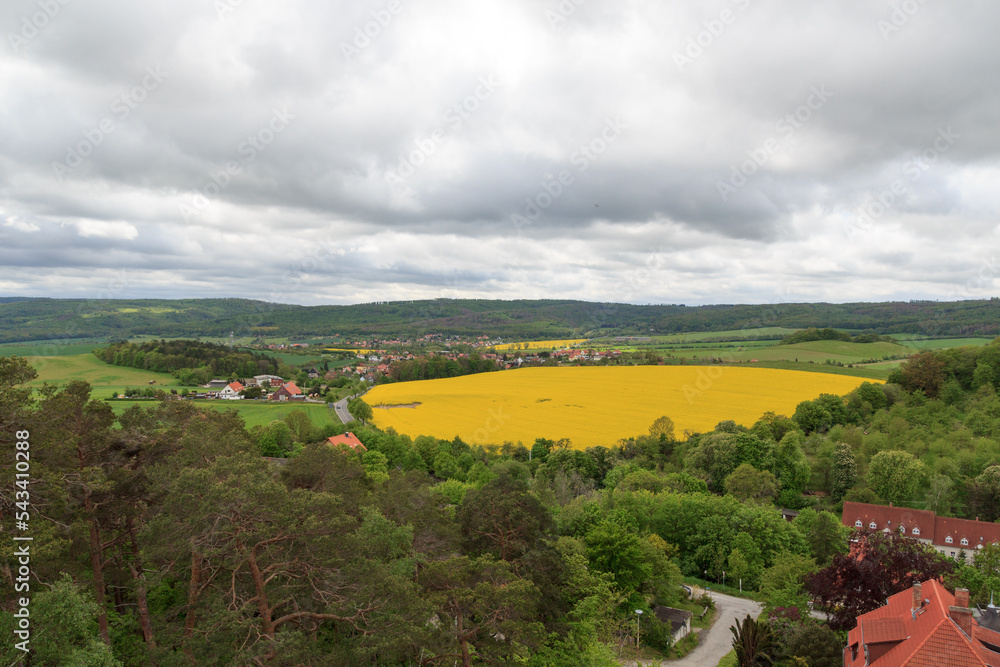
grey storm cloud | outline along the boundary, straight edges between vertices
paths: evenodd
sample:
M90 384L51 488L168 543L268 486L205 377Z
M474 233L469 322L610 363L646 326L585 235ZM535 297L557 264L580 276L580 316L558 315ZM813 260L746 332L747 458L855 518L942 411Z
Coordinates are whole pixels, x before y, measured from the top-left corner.
M993 45L1000 4L846 1L835 5L738 0L698 3L596 0L526 0L487 6L455 0L368 0L352 2L234 0L131 3L121 0L8 0L0 10L0 233L0 293L45 296L98 294L111 276L129 273L119 296L241 296L304 303L335 303L402 298L547 296L636 302L703 303L982 297L995 294L1000 164L1000 57ZM289 271L300 271L294 288L274 289Z

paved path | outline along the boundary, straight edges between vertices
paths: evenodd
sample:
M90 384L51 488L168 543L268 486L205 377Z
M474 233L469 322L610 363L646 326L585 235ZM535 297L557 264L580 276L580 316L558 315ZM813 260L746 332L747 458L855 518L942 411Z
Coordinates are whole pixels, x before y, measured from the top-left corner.
M352 396L339 400L334 405L336 414L343 424L346 424L353 420L352 416L349 412L347 406L348 401L354 397Z
M762 604L753 601L712 591L711 595L716 604L716 619L712 626L699 632L699 645L683 659L657 662L653 661L639 661L641 665L660 665L664 667L716 667L721 658L732 649L732 635L729 628L748 614L755 618L762 611ZM636 667L636 660L622 663L627 667Z

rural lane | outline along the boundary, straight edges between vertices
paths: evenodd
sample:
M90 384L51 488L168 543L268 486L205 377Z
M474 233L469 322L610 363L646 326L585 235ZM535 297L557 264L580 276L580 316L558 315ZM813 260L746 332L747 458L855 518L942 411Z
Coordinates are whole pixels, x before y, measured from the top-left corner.
M338 418L344 425L354 420L347 408L348 401L354 397L349 395L349 397L342 399L334 404L335 411Z
M715 602L717 613L717 618L710 628L703 630L699 633L699 645L690 653L682 659L666 661L639 661L639 665L661 665L665 667L715 667L724 655L732 649L732 635L729 628L748 614L755 618L762 610L762 605L757 602L712 591L711 595ZM622 663L627 667L636 667L636 660Z

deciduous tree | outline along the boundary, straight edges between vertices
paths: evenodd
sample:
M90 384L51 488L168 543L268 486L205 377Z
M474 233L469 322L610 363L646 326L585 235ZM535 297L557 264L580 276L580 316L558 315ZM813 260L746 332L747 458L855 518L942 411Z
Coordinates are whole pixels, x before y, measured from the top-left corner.
M884 605L889 596L912 587L913 583L941 577L953 571L954 564L928 545L893 533L855 531L852 535L852 547L849 553L836 555L828 566L809 578L808 588L813 597L834 613L829 624L836 630L845 630L853 627L856 617Z
M666 416L661 416L654 421L649 428L650 435L663 440L672 441L674 438L674 430L675 426L673 420Z
M895 450L878 452L870 460L867 480L868 484L875 493L886 502L895 503L910 499L918 486L923 470L923 464L908 452Z
M988 467L968 485L968 501L971 511L982 520L991 522L1000 518L1000 465L993 465Z
M771 503L778 494L778 483L773 474L766 470L762 471L747 463L743 463L725 478L724 485L727 493L744 502Z
M855 485L857 477L857 467L852 448L846 443L841 442L836 444L831 475L832 479L831 490L831 496L834 502L840 503L848 491Z

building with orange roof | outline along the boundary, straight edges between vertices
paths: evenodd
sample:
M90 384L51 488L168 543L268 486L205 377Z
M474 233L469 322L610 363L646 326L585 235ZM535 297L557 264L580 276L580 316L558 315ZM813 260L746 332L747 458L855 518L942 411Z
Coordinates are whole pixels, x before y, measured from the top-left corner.
M942 554L955 559L968 558L969 553L974 553L988 544L1000 544L1000 524L980 521L936 516L932 511L845 501L843 505L842 522L846 527L872 531L895 532L931 545Z
M994 642L1000 634L989 627L981 626L969 604L969 591L958 588L953 596L936 580L929 580L889 597L885 606L857 617L857 626L848 633L848 644L844 650L844 667L1000 667L1000 648ZM990 607L995 616L996 608Z
M228 399L235 399L242 398L239 393L244 390L244 386L238 381L231 382L218 393L219 398Z
M362 442L351 432L346 432L348 433L330 437L326 440L330 445L339 446L345 446L354 451L364 452L368 451Z

